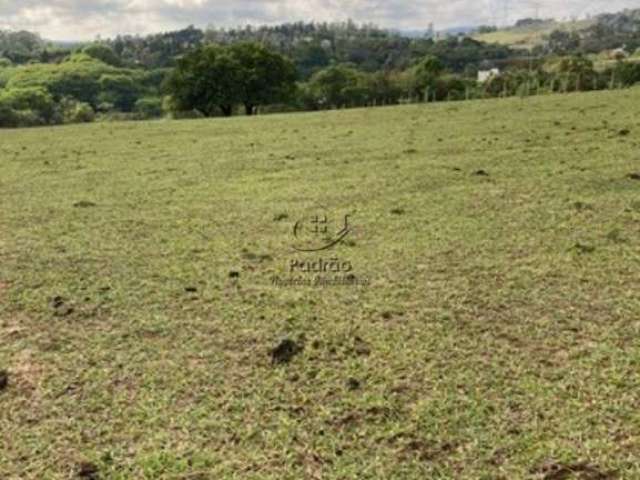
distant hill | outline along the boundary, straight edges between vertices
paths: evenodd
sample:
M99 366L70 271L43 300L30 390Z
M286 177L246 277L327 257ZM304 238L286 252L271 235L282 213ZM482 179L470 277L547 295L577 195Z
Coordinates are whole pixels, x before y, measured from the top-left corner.
M470 34L477 30L478 26L456 26L458 27L453 27L438 31L438 33L443 34L455 35L462 34Z
M588 20L568 21L564 22L551 19L538 22L502 28L490 33L482 33L474 34L473 37L477 40L489 43L496 43L522 49L529 49L544 44L545 38L555 30L561 30L569 32L583 30L594 24L596 20Z
M592 54L623 47L631 54L640 48L640 9L627 9L620 12L602 14L589 19L574 21L563 22L550 19L546 20L526 19L519 21L516 25L487 32L485 28L472 36L477 40L489 43L495 43L516 48L528 49L546 45L550 35L556 31L556 38L551 41L550 49L555 53L566 53L572 51ZM563 35L558 32L565 32L572 35L567 44L563 46ZM561 48L556 52L559 41Z

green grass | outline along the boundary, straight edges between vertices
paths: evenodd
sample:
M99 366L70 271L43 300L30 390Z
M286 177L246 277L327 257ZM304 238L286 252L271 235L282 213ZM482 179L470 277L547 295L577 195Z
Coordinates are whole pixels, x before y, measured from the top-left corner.
M594 20L577 20L561 22L555 21L550 21L537 25L502 28L494 32L474 35L474 39L485 42L511 46L515 48L530 49L545 42L547 37L555 30L574 31L582 30L590 26Z
M640 478L640 298L640 182L628 176L640 171L640 89L622 91L221 120L99 124L0 132L0 369L9 370L9 386L0 393L0 479L66 479L97 469L100 478L117 479L382 479ZM278 288L270 282L274 275L286 276L291 260L320 258L351 261L356 277L370 279L368 287ZM352 234L334 250L316 254L295 253L291 231L295 222L319 205L334 219L351 212ZM273 365L269 353L284 337L305 345L289 364Z

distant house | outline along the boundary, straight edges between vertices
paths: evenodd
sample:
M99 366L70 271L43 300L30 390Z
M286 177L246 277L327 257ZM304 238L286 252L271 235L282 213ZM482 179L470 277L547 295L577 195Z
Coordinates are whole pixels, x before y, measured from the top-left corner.
M478 73L478 82L480 83L484 83L494 76L498 76L500 74L500 70L497 68L493 68L489 70L480 70Z

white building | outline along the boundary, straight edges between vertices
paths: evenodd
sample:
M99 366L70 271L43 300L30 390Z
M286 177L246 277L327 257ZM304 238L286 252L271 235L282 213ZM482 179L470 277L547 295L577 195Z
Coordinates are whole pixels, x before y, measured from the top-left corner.
M498 76L500 74L500 70L497 68L493 68L489 70L480 70L478 73L478 82L480 83L484 83L494 76Z

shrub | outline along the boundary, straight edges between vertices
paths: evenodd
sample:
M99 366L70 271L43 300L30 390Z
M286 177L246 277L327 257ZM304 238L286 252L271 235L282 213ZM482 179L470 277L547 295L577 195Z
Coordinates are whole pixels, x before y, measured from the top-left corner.
M111 112L115 110L115 108L114 104L107 102L102 102L97 106L96 110L101 113L107 113Z
M0 91L0 104L2 107L0 123L4 126L24 126L39 125L51 123L54 117L55 109L55 104L51 95L45 90L41 88L23 88L19 89L7 89Z
M0 128L12 128L36 126L45 124L44 120L35 112L32 110L16 110L10 107L8 103L4 101L0 101Z
M9 103L0 98L0 128L6 128L17 127L17 114L13 108L9 104Z
M121 77L134 76L134 72L130 70L120 69L111 66L82 53L73 55L60 64L40 64L28 65L10 69L11 73L7 82L7 88L40 87L47 89L53 96L58 101L64 97L72 97L79 101L95 105L99 104L98 95L101 91L100 79L105 76L115 77L114 83L107 81L109 87L115 88ZM130 84L125 80L117 88L129 88ZM130 97L125 95L123 102L130 101ZM122 94L121 90L116 89L117 93ZM132 100L131 105L136 102Z
M109 46L103 44L97 43L89 45L82 50L83 53L106 64L114 66L119 66L121 62L117 55Z
M62 120L65 124L72 123L89 123L95 121L95 113L92 107L87 103L83 102L79 102L72 98L66 97L60 103L60 109L62 116Z
M364 77L362 73L355 69L347 65L335 65L319 71L313 75L308 84L308 89L315 102L320 108L327 107L339 108L348 105L352 105L363 101L364 93L362 86L364 82Z
M120 74L103 74L99 80L100 93L97 99L102 103L112 103L118 109L125 112L130 112L134 107L136 101L140 94L140 89L134 80L130 75Z
M640 82L640 63L632 62L619 62L613 70L613 74L616 81L620 84L624 86L630 86L636 83Z
M161 117L163 113L163 102L161 98L157 97L148 97L137 100L135 104L134 110L139 116L139 117L144 119Z

